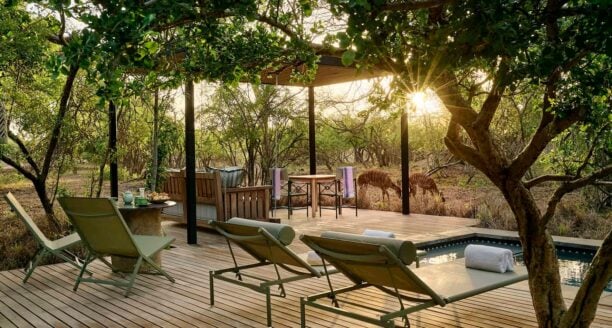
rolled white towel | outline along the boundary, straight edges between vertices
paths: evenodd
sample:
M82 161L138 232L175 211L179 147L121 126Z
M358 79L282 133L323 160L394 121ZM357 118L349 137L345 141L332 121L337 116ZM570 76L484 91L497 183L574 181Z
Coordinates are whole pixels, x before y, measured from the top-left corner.
M322 260L320 256L314 251L310 251L307 253L307 257L306 262L311 265L322 265Z
M363 233L361 234L364 236L376 237L391 238L395 238L395 234L392 232L383 231L379 230L365 229Z
M471 268L495 272L503 273L507 271L513 271L513 255L511 250L502 248L480 245L468 245L464 251L466 267Z

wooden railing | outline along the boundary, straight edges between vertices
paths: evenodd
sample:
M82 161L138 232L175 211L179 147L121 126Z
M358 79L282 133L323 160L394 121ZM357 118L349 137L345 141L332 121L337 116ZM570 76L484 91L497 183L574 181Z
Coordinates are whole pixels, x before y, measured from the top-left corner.
M233 217L250 218L254 218L258 220L269 220L271 186L253 186L255 187L232 188L226 188L224 195L224 207L225 213L224 217L228 219Z
M270 198L271 186L261 186L234 188L222 188L221 183L221 178L219 172L214 172L210 173L196 173L196 203L215 206L216 210L216 217L218 221L225 221L230 218L235 217L267 221L269 220ZM183 207L183 217L186 213L185 190L185 178L184 171L169 173L162 187L162 191L167 193L171 199L182 203Z

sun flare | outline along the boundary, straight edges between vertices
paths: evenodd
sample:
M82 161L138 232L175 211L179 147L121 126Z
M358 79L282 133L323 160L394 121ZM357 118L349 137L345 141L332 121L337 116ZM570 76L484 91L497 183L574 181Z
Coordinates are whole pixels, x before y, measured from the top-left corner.
M427 89L423 91L417 91L410 94L409 97L411 101L412 108L417 115L436 114L441 114L443 106L441 101L435 93L431 89Z

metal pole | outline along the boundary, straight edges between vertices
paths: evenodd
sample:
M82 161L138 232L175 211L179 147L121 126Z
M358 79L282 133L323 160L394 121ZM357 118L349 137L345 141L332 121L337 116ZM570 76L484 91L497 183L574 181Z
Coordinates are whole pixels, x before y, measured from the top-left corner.
M110 189L111 197L118 197L118 176L117 153L117 118L116 107L112 99L109 103L109 108L108 112L109 118L109 139L110 161Z
M185 189L186 195L185 199L186 205L185 207L186 211L185 215L187 220L187 238L188 244L197 244L196 209L196 195L195 154L195 116L194 85L193 81L189 79L185 85L185 141L186 163Z
M402 183L402 214L410 214L410 206L409 179L409 147L408 124L408 111L404 107L401 117L401 161Z
M309 150L310 170L310 174L316 174L316 151L315 128L315 117L314 94L314 87L309 85L308 90L308 108L309 130Z

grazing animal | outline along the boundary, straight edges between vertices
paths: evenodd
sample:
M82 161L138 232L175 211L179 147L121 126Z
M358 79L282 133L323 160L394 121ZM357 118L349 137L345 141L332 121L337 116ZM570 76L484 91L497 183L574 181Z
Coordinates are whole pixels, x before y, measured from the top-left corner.
M401 187L400 187L392 181L388 173L376 169L372 169L364 172L357 178L357 183L360 188L366 187L368 185L379 187L382 191L383 202L386 194L387 200L391 199L389 197L388 188L394 189L399 198L401 195Z
M442 202L446 202L442 192L439 191L435 182L432 178L422 173L414 173L409 176L409 182L410 194L416 197L417 187L420 187L424 196L427 191L433 195L438 194L441 198Z

